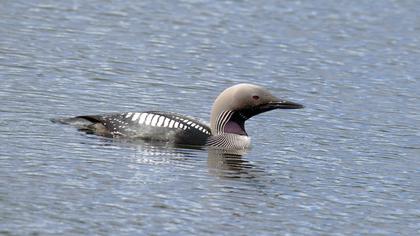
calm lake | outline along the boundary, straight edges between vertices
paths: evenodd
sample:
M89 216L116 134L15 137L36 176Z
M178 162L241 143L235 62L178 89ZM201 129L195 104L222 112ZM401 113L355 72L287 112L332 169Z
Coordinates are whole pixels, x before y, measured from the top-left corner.
M420 235L420 41L419 1L239 1L184 0L180 1L89 1L18 0L2 1L0 9L0 235L416 235ZM276 110L256 116L247 122L247 131L252 139L252 148L241 157L228 157L203 149L174 148L169 145L139 141L120 141L84 134L71 127L52 123L50 118L117 112L158 110L182 113L208 121L212 104L216 96L228 86L245 82L264 86L277 96L306 105L302 110Z

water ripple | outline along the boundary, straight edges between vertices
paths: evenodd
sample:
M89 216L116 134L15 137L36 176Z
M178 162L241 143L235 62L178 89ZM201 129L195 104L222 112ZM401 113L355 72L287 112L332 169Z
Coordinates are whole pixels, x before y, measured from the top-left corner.
M0 233L7 235L33 234L204 235L250 234L255 235L343 235L366 234L389 235L417 235L419 231L418 189L419 91L419 28L416 24L418 3L414 1L377 1L361 4L327 1L320 5L312 2L287 2L269 1L262 4L244 1L135 1L89 2L76 0L59 2L9 1L0 9L0 159ZM213 153L209 150L176 148L165 144L111 140L83 134L72 128L51 123L49 119L56 117L121 111L169 110L209 120L212 101L225 87L242 82L257 83L269 88L274 94L305 104L305 109L294 111L273 111L253 118L247 122L247 131L252 138L253 148L242 156Z

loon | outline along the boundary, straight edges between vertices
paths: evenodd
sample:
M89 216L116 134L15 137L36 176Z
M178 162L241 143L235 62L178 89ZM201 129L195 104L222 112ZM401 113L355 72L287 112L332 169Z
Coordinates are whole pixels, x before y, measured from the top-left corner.
M226 149L247 149L250 145L250 139L245 130L245 121L258 114L275 109L296 109L303 108L303 105L278 98L273 95L266 89L260 86L245 83L235 85L224 90L216 99L212 107L210 125L209 125L192 117L171 112L152 111L144 112L135 112L115 113L99 115L83 115L70 118L64 118L54 119L51 121L72 125L87 133L114 138L118 137L135 138L165 141L180 145L204 146L204 145Z

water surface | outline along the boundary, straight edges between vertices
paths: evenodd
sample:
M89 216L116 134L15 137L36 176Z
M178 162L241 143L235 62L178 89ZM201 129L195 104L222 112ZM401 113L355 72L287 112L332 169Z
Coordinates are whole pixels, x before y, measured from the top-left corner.
M88 235L92 234L111 235L420 235L420 163L419 159L420 121L419 91L420 35L418 16L419 3L412 1L339 2L335 1L310 2L196 1L4 1L0 13L0 233L6 235ZM197 149L174 148L164 144L119 141L83 134L72 128L51 123L49 119L55 117L112 112L159 110L179 112L208 120L213 99L226 87L243 82L254 83L270 88L273 94L304 104L305 110L273 111L253 118L246 123L254 147L241 157Z

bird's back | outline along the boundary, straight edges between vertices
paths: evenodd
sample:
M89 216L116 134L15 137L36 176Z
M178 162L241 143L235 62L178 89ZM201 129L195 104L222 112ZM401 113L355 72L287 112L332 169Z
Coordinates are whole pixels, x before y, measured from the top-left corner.
M149 112L137 112L115 113L100 115L91 115L79 116L71 118L59 119L53 120L56 122L73 125L79 129L86 132L108 137L116 137L137 138L172 142L177 144L194 145L205 145L208 139L211 135L211 131L209 126L203 122L191 117L171 112L147 111Z

